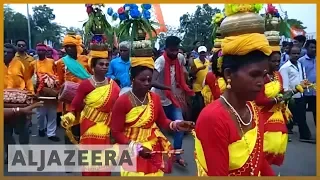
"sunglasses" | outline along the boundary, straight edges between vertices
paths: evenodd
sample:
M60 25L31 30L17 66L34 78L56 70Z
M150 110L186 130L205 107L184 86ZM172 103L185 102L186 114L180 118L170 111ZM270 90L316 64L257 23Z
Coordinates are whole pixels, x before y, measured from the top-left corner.
M25 47L27 45L19 44L18 43L17 47Z

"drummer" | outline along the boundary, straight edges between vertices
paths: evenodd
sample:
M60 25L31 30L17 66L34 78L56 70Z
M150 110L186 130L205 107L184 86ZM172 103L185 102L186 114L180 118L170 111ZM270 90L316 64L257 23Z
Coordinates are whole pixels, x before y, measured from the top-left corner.
M69 81L80 84L82 80L86 79L91 77L89 68L88 64L88 60L87 56L81 55L83 51L82 47L81 36L72 34L67 34L63 41L63 45L66 52L66 56L57 61L57 74L60 86L61 84L62 86L65 82ZM63 115L71 111L71 107L70 103L62 101L63 105L62 113ZM72 134L79 137L80 131L79 124L72 127ZM69 138L65 135L65 144L72 144ZM79 118L77 114L77 119Z
M46 57L48 53L48 47L44 44L37 44L36 49L39 59L40 60L34 61L31 63L33 71L37 78L37 85L36 94L39 96L43 96L48 97L46 96L56 97L57 95L56 72L56 66L53 59ZM56 112L57 108L57 102L54 98L54 100L46 100L44 106L37 108L37 115L39 131L39 136L42 137L47 136L49 140L57 142L61 140L56 136L57 122L56 124L57 114ZM46 92L48 91L54 91L52 92ZM48 95L49 93L54 95ZM47 129L47 132L44 130ZM52 89L56 88L56 90Z

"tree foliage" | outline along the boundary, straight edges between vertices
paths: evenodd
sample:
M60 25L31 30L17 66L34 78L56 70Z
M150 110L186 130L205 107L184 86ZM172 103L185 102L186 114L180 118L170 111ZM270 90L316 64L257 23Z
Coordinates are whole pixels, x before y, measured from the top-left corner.
M221 12L222 11L217 8L213 8L207 4L203 4L202 6L197 6L197 7L196 11L192 14L187 13L182 15L180 18L180 25L179 32L184 34L182 42L182 44L186 49L190 50L193 48L192 45L195 40L199 41L210 49L213 47L213 41L211 37L212 33L213 26L212 25L212 17L217 13Z
M183 37L181 33L180 34L179 29L172 26L167 25L166 27L167 31L166 32L162 32L157 35L159 36L157 36L160 48L164 47L165 43L165 39L169 36L176 36L182 39Z
M55 14L53 13L53 9L45 5L38 6L32 7L33 11L33 15L29 17L30 22L31 40L31 48L34 47L38 43L46 41L44 40L50 41L54 44L56 48L60 48L61 44L61 36L63 32L63 27L54 22L55 18ZM4 8L4 36L5 42L13 43L17 40L21 39L28 40L28 21L26 16L18 12L16 12L7 5Z

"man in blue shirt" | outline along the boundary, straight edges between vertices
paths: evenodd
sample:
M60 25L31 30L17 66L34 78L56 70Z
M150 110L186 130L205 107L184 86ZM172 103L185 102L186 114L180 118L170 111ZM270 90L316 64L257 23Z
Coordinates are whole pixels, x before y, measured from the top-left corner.
M120 57L117 57L111 61L106 76L116 81L122 90L123 87L124 88L129 87L131 86L130 73L129 75L130 63L130 55L131 43L127 41L126 41L119 43L119 49Z
M310 40L308 40L305 45L305 47L307 51L306 55L305 55L299 59L299 60L304 67L305 69L305 76L307 76L303 78L307 79L310 82L315 84L316 82L316 40L314 39ZM305 90L304 94L306 101L306 102L308 105L308 110L312 111L314 119L315 125L316 123L316 93L314 89L310 88L309 88Z

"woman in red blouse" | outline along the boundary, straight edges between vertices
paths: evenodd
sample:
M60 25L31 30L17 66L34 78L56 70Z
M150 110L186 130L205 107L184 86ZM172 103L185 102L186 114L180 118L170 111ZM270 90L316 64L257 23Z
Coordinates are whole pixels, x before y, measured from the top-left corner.
M114 104L120 93L120 89L116 82L105 77L109 64L108 55L107 51L101 52L91 51L90 54L91 57L89 61L94 73L90 78L82 81L79 86L76 94L72 102L71 107L72 111L66 114L62 118L62 125L66 130L66 132L71 142L77 144L73 135L70 130L71 127L80 123L80 139L79 144L84 145L106 145L111 144L110 139L110 130L109 125L111 117L111 111ZM90 167L91 165L84 167L83 176L110 176L111 174L110 170L108 170L106 166L96 167L97 166ZM75 115L82 113L80 119L76 119ZM92 172L91 168L95 168L94 172ZM95 169L99 168L98 171Z
M206 106L212 102L213 101L219 98L223 91L224 90L220 88L221 84L221 81L219 85L219 81L217 77L219 77L218 75L222 76L217 69L217 63L219 56L219 52L221 52L221 50L218 50L213 56L211 62L212 67L212 71L209 71L204 81L204 87L202 91L202 96L203 94L205 104Z
M261 120L258 108L253 101L260 92L264 84L265 71L268 67L268 56L271 54L272 50L265 35L260 33L247 33L227 36L223 39L221 47L223 56L221 70L224 79L227 85L225 90L219 99L205 107L198 118L195 130L195 153L198 172L198 176L273 176L274 172L264 156L263 148L264 128L264 124ZM243 4L233 4L233 6L238 6L239 10ZM227 12L231 13L229 3L225 8L229 8ZM233 19L227 17L224 21L232 21ZM236 22L241 25L241 18ZM236 30L230 29L228 31L233 30L236 34ZM250 29L252 32L257 29ZM250 3L245 5L252 6ZM221 33L223 33L221 26Z
M121 176L162 176L171 170L170 166L171 162L170 160L175 151L172 148L170 143L167 138L163 135L158 126L167 129L178 131L187 131L194 127L193 122L183 121L172 121L167 118L162 107L159 96L150 92L152 76L154 66L154 62L152 58L145 57L147 58L131 57L131 66L132 90L120 96L117 100L112 111L111 130L112 139L113 137L117 144L128 144L132 151L136 151L138 155L137 162L137 172L130 172L123 167L121 171Z

